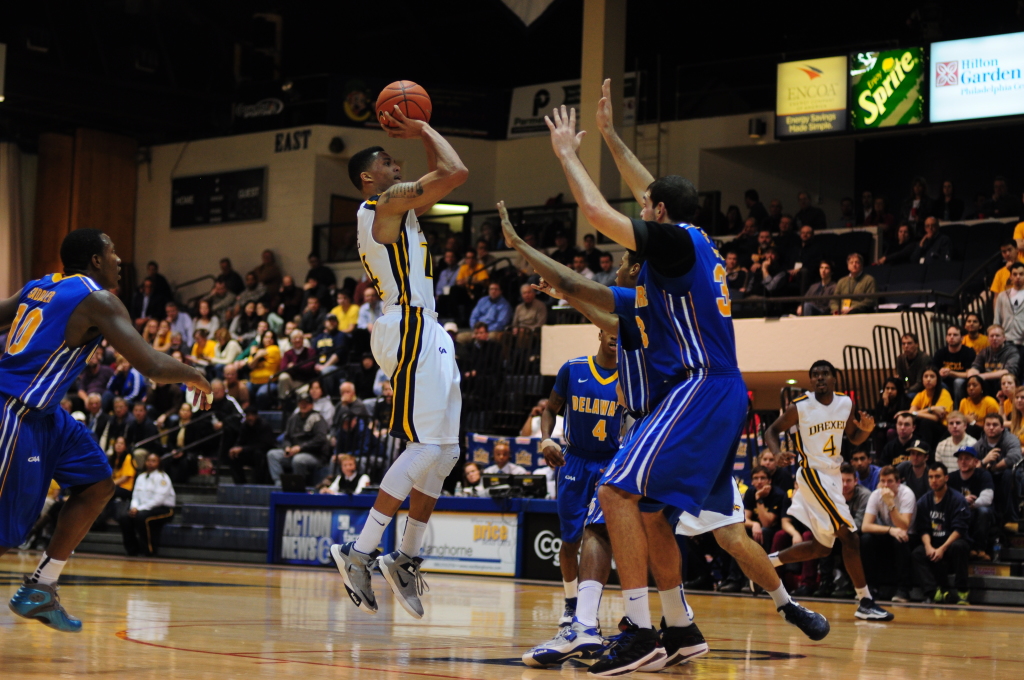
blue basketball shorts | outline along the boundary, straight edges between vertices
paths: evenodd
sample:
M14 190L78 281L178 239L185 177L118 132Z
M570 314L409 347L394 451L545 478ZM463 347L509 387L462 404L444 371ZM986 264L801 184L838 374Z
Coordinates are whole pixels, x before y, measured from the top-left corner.
M23 542L41 513L51 480L56 480L62 488L92 484L112 477L112 471L105 455L86 428L60 407L50 414L30 409L15 398L0 396L3 400L0 404L0 547L15 547Z
M612 457L601 459L594 459L575 454L570 446L564 451L565 465L557 469L557 506L562 542L575 543L581 540L584 528L584 524L591 501L595 498L597 485Z
M600 483L613 486L634 495L643 496L696 516L706 509L722 515L731 515L733 511L732 467L747 414L748 399L745 385L740 374L736 373L697 375L675 386L652 412L634 425L619 452L609 465Z

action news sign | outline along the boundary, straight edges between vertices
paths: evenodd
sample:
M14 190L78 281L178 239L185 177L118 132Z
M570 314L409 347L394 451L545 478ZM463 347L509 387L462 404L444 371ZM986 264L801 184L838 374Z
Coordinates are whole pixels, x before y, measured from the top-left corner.
M931 64L930 68L931 88L929 113L932 123L1024 114L1024 32L978 38L933 43L931 47Z
M276 563L319 566L334 565L329 551L331 544L341 544L356 540L369 516L369 509L336 509L278 508L277 523L274 539ZM381 547L385 552L391 550L393 529L389 526L382 538Z
M518 514L435 511L431 516L426 530L420 554L424 559L423 571L463 574L515 576L517 552ZM409 514L405 511L400 511L396 518L398 536L403 536Z
M777 64L776 138L842 131L846 129L847 117L847 58L842 56L783 63Z

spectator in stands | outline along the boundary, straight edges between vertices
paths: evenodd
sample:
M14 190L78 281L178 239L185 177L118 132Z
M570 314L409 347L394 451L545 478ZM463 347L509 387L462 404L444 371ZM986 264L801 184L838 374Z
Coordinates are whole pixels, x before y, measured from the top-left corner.
M908 459L907 450L911 445L920 445L922 440L914 439L915 425L914 417L909 413L904 412L898 414L895 419L895 437L887 442L881 451L878 462L880 466L890 465L896 466Z
M274 253L268 249L261 252L261 264L254 269L258 279L266 288L269 294L276 295L281 288L283 282L280 270L277 266Z
M1005 428L1002 417L995 415L988 415L984 422L984 433L974 446L981 460L981 465L992 474L995 488L995 507L1003 522L1018 522L1018 494L1013 467L1022 460L1020 440Z
M859 531L863 521L871 491L866 485L858 483L858 476L851 464L843 463L840 468L842 480L842 493L855 523L855 528Z
M146 266L147 273L146 278L152 281L154 286L153 291L165 300L169 300L173 298L173 291L167 279L159 271L159 266L157 262L153 261L149 261Z
M928 491L927 468L929 456L929 445L921 440L916 439L905 449L909 459L898 464L896 470L902 480L915 494L919 498Z
M318 254L314 253L310 253L307 258L308 263L310 268L306 275L306 282L314 281L318 287L326 293L336 287L337 283L336 275L332 269L322 263Z
M107 385L107 390L115 396L122 397L130 403L144 400L147 392L147 381L137 370L132 367L126 358L118 353L115 357L115 370Z
M317 373L315 369L318 359L316 350L307 344L304 333L300 330L295 330L291 336L291 348L283 354L279 368L278 383L278 399L282 401L290 397L293 391L304 383L316 377ZM317 299L310 297L311 301Z
M748 218L754 218L758 226L764 225L768 219L769 214L764 205L760 202L758 192L754 189L747 189L744 195L744 201L748 211Z
M219 276L224 278L227 288L236 295L241 294L246 287L241 276L235 271L229 258L222 258L219 262L220 274Z
M848 229L856 226L857 221L854 210L854 204L852 199L848 197L841 198L840 209L840 214L831 224L831 229Z
M751 268L750 281L747 286L745 298L780 296L784 291L784 287L788 281L788 274L776 248L770 247L762 254L760 262L755 262Z
M809 283L814 281L815 269L824 258L818 241L815 237L814 229L809 225L804 225L798 232L799 241L787 256L791 263L790 276L794 277L800 276L802 281ZM806 290L807 285L801 284L800 291ZM786 215L786 220L791 219Z
M147 319L141 330L141 336L144 342L152 346L156 342L159 331L159 322L156 320L151 318Z
M749 278L749 271L739 266L739 255L733 248L723 253L726 265L726 281L730 294L730 299L742 299L744 295Z
M793 477L787 469L778 467L774 453L769 449L765 448L758 457L757 461L760 466L764 467L768 475L770 484L775 488L783 491L789 494L794 489L794 481Z
M587 233L583 238L584 247L582 253L585 257L586 267L593 272L597 272L601 270L600 257L606 253L596 247L595 235Z
M282 280L283 282L279 295L280 305L279 303L278 312L283 319L287 321L293 320L302 313L304 306L303 297L303 290L299 287L295 285L293 277L289 275L285 275Z
M851 464L856 476L857 483L863 485L870 491L874 491L878 485L881 467L871 464L868 452L862 448L858 448L852 455L851 460Z
M827 229L827 220L824 212L819 208L812 205L810 196L808 192L803 191L798 194L798 204L800 208L794 217L794 220L798 228L808 224L817 230Z
M510 303L502 296L500 284L493 282L489 284L487 297L481 298L473 310L470 317L470 324L475 327L481 323L486 325L488 332L492 333L504 331L508 326L512 318L513 312Z
M307 393L298 398L298 412L291 415L287 422L283 439L284 448L273 448L267 454L267 464L274 486L281 486L281 476L286 470L304 476L307 480L324 462L329 452L329 427L320 414L313 410L313 401Z
M779 230L773 239L776 247L782 260L788 264L800 245L800 240L796 230L794 220L788 216L784 215L779 222Z
M313 409L318 412L329 425L333 422L335 414L335 407L328 393L326 392L320 379L313 379L309 384L308 389L308 393L313 402Z
M568 234L564 231L558 231L555 235L555 249L551 252L549 256L556 261L568 267L572 265L573 259L577 253L576 249L570 244Z
M236 313L243 308L250 302L254 303L265 297L267 292L264 284L260 283L253 271L245 275L245 286L242 292L236 296L235 305L235 309Z
M750 270L753 274L760 267L765 255L769 249L774 248L774 243L771 232L766 229L760 229L757 233L756 249L750 254L751 263Z
M850 253L847 258L847 267L849 274L838 281L835 290L835 295L851 296L840 300L832 300L829 304L833 314L840 315L871 312L875 308L876 300L871 298L856 299L853 296L859 294L871 294L876 292L876 284L874 278L864 272L864 259L859 253Z
M929 364L921 374L922 389L914 398L911 403L911 412L918 420L918 431L920 436L930 441L935 441L944 434L946 417L954 408L951 395L942 385L939 379L937 370Z
M928 194L927 181L922 177L918 177L913 180L911 193L903 203L900 214L900 223L906 223L916 232L927 218L933 215L933 201Z
M354 495L362 493L364 488L370 484L370 477L365 474L360 475L357 471L357 462L355 457L345 452L332 457L332 470L321 486L320 492L330 494L345 494ZM338 467L335 474L334 467Z
M741 213L738 207L734 205L730 205L727 209L725 217L725 233L730 234L736 234L740 232L745 221L742 217ZM756 228L758 220L751 218Z
M1013 266L1021 262L1020 253L1015 240L1011 240L1004 244L1000 248L1000 252L1003 259L1003 265L994 275L990 289L993 294L997 296L1006 290L1010 283Z
M337 305L331 309L329 314L334 316L336 320L338 329L345 334L350 335L358 323L359 309L352 301L351 293L345 290L339 290L336 296Z
M233 365L237 369L243 372L247 371L247 362L250 356L260 348L263 336L267 330L272 330L266 320L258 322L255 336L247 345L240 345L242 349L241 353L236 356L236 360Z
M131 403L132 416L126 425L124 437L130 451L132 451L135 458L135 466L139 469L143 468L145 459L147 453L163 454L163 447L157 437L159 432L157 426L148 416L146 404L140 401Z
M436 273L435 295L448 295L452 286L457 285L457 279L460 269L457 256L453 250L446 250L444 254L441 265Z
M489 276L485 266L477 261L477 253L473 250L467 250L465 256L463 263L460 267L456 279L456 284L465 288L472 298L473 296L473 289L477 286L481 286L487 283Z
M874 198L872 211L869 217L864 222L865 226L879 226L879 236L887 240L891 240L893 228L895 224L895 219L893 215L888 212L884 197L879 196Z
M463 374L463 392L471 392L476 388L476 378L487 378L499 374L501 369L501 348L497 343L490 340L490 335L486 322L478 321L473 329L472 341L466 345L458 364Z
M224 384L228 395L235 399L243 408L248 407L250 401L249 396L248 389L245 383L239 380L238 373L238 369L233 365L229 365L224 368L223 375Z
M999 404L999 412L1008 423L1011 418L1015 403L1015 399L1018 388L1016 375L1008 373L1000 378L1000 390L996 395L996 399Z
M231 311L235 305L236 295L226 288L226 282L222 279L218 278L215 282L212 291L201 299L210 303L211 311L219 320L221 325L224 325L230 317Z
M869 497L861 529L861 555L868 584L877 594L879 585L896 586L896 593L891 599L895 602L909 602L912 585L911 559L911 539L917 508L917 498L909 488L899 482L898 474L891 465L880 470L878 486Z
M173 301L168 301L165 305L165 319L168 323L171 331L180 333L182 337L192 337L193 333L193 324L191 316L186 312L179 309L177 304Z
M804 293L804 297L827 297L835 294L836 284L832 279L832 266L827 260L822 260L819 264L818 268L820 280L812 284ZM830 302L826 300L812 301L805 302L797 308L797 314L804 316L827 315L831 314Z
M1011 344L1005 342L1005 335L1002 327L994 324L988 328L988 346L978 351L977 356L967 374L972 375L978 375L985 381L987 394L995 394L1000 387L999 382L1003 375L1017 373L1019 364L1019 354L1017 348Z
M249 466L257 471L256 477L259 482L260 473L264 468L268 451L274 447L276 438L271 428L260 417L256 406L251 405L245 408L245 415L237 436L232 445L228 450L228 458L226 462L231 470L232 479L235 484L245 484L247 480L244 471L244 466Z
M995 304L994 323L1003 327L1006 342L1016 346L1019 353L1024 342L1024 263L1016 262L1008 266L1010 273L1009 284L1004 291L996 295Z
M309 337L319 333L323 328L327 313L322 309L319 298L315 296L310 296L307 301L305 309L302 315L299 327L304 334ZM292 334L290 338L295 337Z
M753 540L770 551L775 534L781 527L782 516L788 508L789 502L786 491L775 487L771 484L769 474L764 466L759 465L752 469L751 484L744 495L743 502L746 528L750 531Z
M919 249L920 245L912 239L912 234L911 229L907 224L902 224L898 227L896 240L893 242L887 242L884 249L885 255L878 260L878 264L886 264L892 266L906 264L912 261L915 252Z
M971 546L970 557L989 561L989 534L993 519L992 508L994 497L994 486L991 474L987 470L979 468L980 462L976 450L970 446L964 446L956 453L957 467L949 476L948 487L963 495L970 511L970 540Z
M383 306L375 288L367 288L364 292L364 303L360 306L357 321L357 327L371 333L374 324L380 317L383 313Z
M862 192L861 201L857 208L857 224L860 226L870 226L876 224L874 212L874 199L871 191L866 190Z
M256 314L259 319L267 322L271 330L273 330L277 333L283 330L284 320L277 314L273 310L269 303L264 299L256 302Z
M923 371L931 364L931 357L921 352L918 337L913 333L904 333L901 339L902 353L896 358L897 375L904 380L908 397L912 399L923 389L922 380Z
M961 400L958 409L962 415L967 426L971 426L975 432L979 432L986 416L990 414L1000 414L1000 404L992 397L984 394L984 383L980 377L975 375L967 379L966 397Z
M347 361L348 347L348 337L340 330L338 319L334 313L327 315L322 332L313 338L312 343L317 355L316 372L321 379L325 379L339 369ZM328 379L325 388L328 392L332 392L333 380ZM354 304L349 306L354 309Z
M211 417L194 418L192 406L185 401L180 407L178 413L178 431L170 436L168 446L171 450L170 454L165 458L164 467L173 482L177 484L187 483L190 477L198 473L198 460L200 456L205 456L211 451L216 449L217 444L209 439L214 433Z
M257 328L260 319L256 312L256 302L250 300L242 306L242 312L233 318L230 324L230 337L236 340L241 344L247 344L256 336Z
M281 359L281 352L277 342L277 337L273 332L268 330L262 335L260 347L250 354L246 362L249 369L249 386L248 391L259 407L267 409L272 401L273 394L270 390L271 385L270 381L277 374Z
M375 397L374 390L375 379L379 369L373 357L372 353L366 352L362 355L360 366L356 369L348 374L347 377L355 386L357 395L359 399L371 399Z
M1018 216L1019 221L1014 228L1013 237L1018 246L1018 249L1024 249L1024 209L1022 209L1021 215Z
M152 345L157 352L166 353L170 346L172 333L169 322L165 319L159 322L157 333L153 340Z
M497 260L490 253L489 245L486 239L478 239L476 243L476 260L481 267L489 267Z
M956 465L956 454L961 448L974 446L977 440L966 432L966 419L960 411L953 411L947 418L947 429L950 435L949 437L940 441L936 447L935 459L947 465Z
M740 257L740 265L746 268L751 266L753 262L753 255L758 252L760 233L754 219L747 219L744 224L737 238L733 240L731 244Z
M112 413L108 422L107 435L107 447L105 450L109 456L112 450L113 445L117 437L122 437L126 435L127 428L131 421L130 408L128 403L122 398L116 396L112 403Z
M936 463L929 467L928 480L930 491L918 500L915 522L915 532L923 542L912 551L915 581L924 591L927 598L937 604L946 603L968 604L969 596L968 584L969 530L970 518L968 504L960 493L948 487L948 471L945 465ZM947 591L948 574L951 570L955 576L954 586L957 592Z
M978 353L988 346L988 336L981 332L982 324L980 316L975 313L968 313L964 318L964 327L965 333L963 337L963 343Z
M473 497L487 497L487 492L483 485L482 474L479 465L473 461L469 461L463 465L463 469L461 485L461 495Z
M108 366L102 364L100 352L95 352L87 358L85 368L77 380L77 393L80 400L85 403L89 394L96 393L102 395L103 411L108 411L114 396L107 387L114 374L113 370Z
M588 279L593 280L594 276L594 272L588 267L586 255L579 253L574 256L572 264L572 268L575 272L580 274Z
M613 263L613 258L611 254L606 252L602 252L599 257L599 268L594 275L593 280L604 285L610 286L614 286L616 282L616 272Z
M224 377L225 367L234 363L242 351L241 346L236 340L232 339L231 334L227 329L222 327L215 332L215 340L211 343L214 348L213 356L209 360L214 374L218 377ZM256 339L257 330L254 328L249 342Z
M141 329L149 319L163 319L166 313L165 308L167 298L155 293L153 281L147 278L142 283L132 302L131 315L136 327Z
M109 415L103 411L102 404L102 395L98 393L89 393L85 401L86 415L87 419L85 424L92 435L94 440L100 444L101 449L106 450L106 444L103 440L109 420Z
M522 329L537 330L546 323L547 313L547 306L536 297L536 291L530 284L525 284L519 289L522 301L515 309L511 323L512 334L517 334Z
M118 437L113 446L113 453L110 462L113 473L113 479L115 486L115 494L110 504L119 501L126 504L130 504L135 479L138 475L139 469L136 465L132 454L124 437ZM113 508L108 504L108 510Z
M494 444L492 458L493 464L483 470L483 474L501 474L524 475L529 473L526 469L516 464L511 462L510 446L507 440L499 440Z
M768 209L768 215L766 219L759 224L755 222L755 229L766 225L773 233L777 232L779 223L783 214L783 207L779 199L773 199L769 202Z
M951 393L954 403L958 404L965 396L964 386L968 377L968 371L976 357L975 351L963 343L963 338L959 326L954 324L947 327L946 335L947 345L937 350L932 360L932 365L938 369L940 377L944 385Z
M225 460L227 449L236 440L244 413L242 405L227 393L227 387L223 380L217 379L211 381L212 392L211 397L212 428L216 432L222 432L221 438L215 441L219 460Z
M547 407L549 401L545 398L541 398L531 410L520 431L519 436L537 438L541 436L541 416L543 412ZM559 414L555 419L555 424L551 434L551 438L557 440L563 437L563 429L564 423L563 416Z
M213 313L211 304L207 299L201 299L198 304L198 313L193 325L193 333L187 337L191 338L195 337L195 329L203 329L207 331L208 336L212 336L216 331L222 325L220 319Z
M173 516L176 503L175 492L170 477L160 469L160 457L156 454L149 454L145 461L145 471L137 477L134 483L130 508L120 521L125 549L128 556L145 556L150 557L158 555L162 526Z
M995 218L1016 217L1021 214L1021 204L1019 200L1009 192L1005 178L1001 176L996 176L993 182L993 193L990 199L985 203L983 210L985 218Z
M951 181L945 180L942 185L942 196L936 203L933 209L933 213L939 220L947 222L953 222L963 219L965 205L963 200L955 197L953 185Z
M952 243L949 237L938 232L938 219L933 216L927 216L924 221L924 235L911 257L911 261L926 264L949 260Z
M207 330L203 328L197 328L194 332L194 341L190 355L185 357L186 363L206 371L208 374L212 374L212 361L216 351L216 343L209 339L209 335Z

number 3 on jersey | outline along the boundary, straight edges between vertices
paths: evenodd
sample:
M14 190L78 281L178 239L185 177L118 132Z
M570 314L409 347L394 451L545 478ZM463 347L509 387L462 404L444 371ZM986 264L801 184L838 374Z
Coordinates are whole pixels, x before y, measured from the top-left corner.
M721 296L716 298L717 303L720 314L725 317L731 317L731 302L726 278L727 272L722 264L717 264L714 269L714 282L720 285Z
M11 355L16 355L25 349L43 320L42 310L38 307L26 312L29 307L25 304L20 304L18 309L9 334L6 352Z

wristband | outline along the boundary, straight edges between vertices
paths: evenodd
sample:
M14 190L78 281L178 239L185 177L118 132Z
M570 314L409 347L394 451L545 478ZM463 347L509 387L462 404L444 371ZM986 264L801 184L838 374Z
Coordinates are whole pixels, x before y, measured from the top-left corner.
M550 445L561 450L561 448L555 441L550 438L547 438L541 442L540 447L540 451L542 452Z

